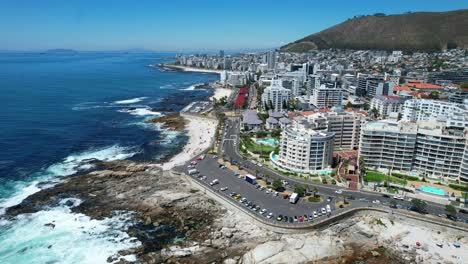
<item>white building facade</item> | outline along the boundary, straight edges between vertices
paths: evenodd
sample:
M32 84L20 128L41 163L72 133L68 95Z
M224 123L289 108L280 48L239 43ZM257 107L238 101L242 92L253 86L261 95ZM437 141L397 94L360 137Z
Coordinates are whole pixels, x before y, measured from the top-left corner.
M282 86L282 82L279 78L271 81L271 85L266 88L265 89L262 95L262 104L264 107L277 112L282 112L287 109L283 109L284 104L288 102L291 98L291 90L287 89Z

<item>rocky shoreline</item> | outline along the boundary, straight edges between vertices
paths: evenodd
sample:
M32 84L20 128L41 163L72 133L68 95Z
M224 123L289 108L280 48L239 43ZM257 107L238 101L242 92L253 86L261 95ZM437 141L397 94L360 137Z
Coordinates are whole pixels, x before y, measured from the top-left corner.
M362 260L366 263L435 263L447 260L434 246L430 240L447 242L457 239L464 245L467 241L467 236L451 230L441 230L436 226L423 224L408 220L391 217L385 214L362 212L322 229L303 234L279 234L260 228L244 218L242 214L225 209L196 188L185 175L163 170L151 164L122 161L104 162L96 160L90 161L97 170L64 178L62 182L53 187L45 189L26 198L21 204L7 209L6 217L13 217L26 213L32 213L56 205L65 198L79 198L82 202L71 209L74 213L82 213L94 219L103 219L111 216L117 212L134 212L134 224L124 231L141 242L139 247L121 251L117 255L109 256L108 262L117 263L129 263L121 257L128 255L135 255L140 263L313 263L355 263ZM412 241L414 236L428 245L417 247ZM444 263L462 263L461 259L454 258ZM432 237L420 238L421 234L431 234ZM61 223L50 223L51 226Z
M174 113L159 117L158 117L145 121L145 123L161 123L163 129L167 129L171 131L181 131L185 129L186 123L185 119L179 114L181 113Z

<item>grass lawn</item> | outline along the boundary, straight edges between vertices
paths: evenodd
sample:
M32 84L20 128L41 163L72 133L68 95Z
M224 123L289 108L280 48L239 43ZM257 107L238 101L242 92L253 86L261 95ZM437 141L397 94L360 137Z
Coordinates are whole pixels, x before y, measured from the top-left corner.
M364 177L364 180L368 182L383 182L387 180L394 183L404 185L406 184L406 181L403 179L398 178L393 176L388 176L382 173L374 171L368 171Z
M322 201L323 200L319 197L310 197L309 196L308 201L314 203L318 203Z
M262 153L267 155L276 149L273 147L265 145L255 143L252 139L248 138L244 138L241 142L241 145L245 146L246 149L253 153L258 154L262 154Z

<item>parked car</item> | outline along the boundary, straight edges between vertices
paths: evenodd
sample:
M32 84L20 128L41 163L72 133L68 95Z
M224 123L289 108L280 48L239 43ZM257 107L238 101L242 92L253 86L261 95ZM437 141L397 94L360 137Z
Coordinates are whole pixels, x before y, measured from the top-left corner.
M390 195L386 194L383 194L382 197L385 198L390 198Z
M375 200L371 202L375 204L380 204L380 201L379 200Z
M335 193L340 194L342 194L342 190L336 190Z
M224 191L228 190L228 187L223 187L219 190Z
M214 179L210 184L212 186L213 186L219 183L218 179Z
M327 211L326 210L325 208L321 208L321 211L322 215L325 215Z
M297 222L298 221L298 217L296 216L294 216L294 222Z
M283 194L283 199L288 199L289 197L289 195L287 194Z
M308 219L307 215L304 215L303 217L303 221L306 222L308 221Z
M280 215L275 219L278 221L282 221L283 220L283 216L281 215Z
M294 222L293 217L290 216L289 219L289 223L293 223Z
M331 208L329 204L327 204L326 207L327 212L330 213L331 212Z
M312 214L308 214L310 215L308 217L309 221L313 221L313 217L314 218Z
M262 215L266 213L268 211L265 209L261 209L260 211L260 215L261 213Z
M316 218L318 217L318 215L316 211L313 211L313 217Z
M273 213L271 211L266 217L269 219L271 219L273 217Z

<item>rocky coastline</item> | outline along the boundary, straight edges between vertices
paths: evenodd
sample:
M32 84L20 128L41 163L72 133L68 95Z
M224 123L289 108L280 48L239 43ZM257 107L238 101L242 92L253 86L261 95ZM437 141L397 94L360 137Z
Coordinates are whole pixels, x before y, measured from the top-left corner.
M179 114L181 113L173 113L158 117L145 121L145 123L160 123L162 124L161 128L163 129L167 129L171 131L180 131L184 130L186 125L186 120Z
M134 212L134 224L124 231L141 242L141 246L120 252L108 258L108 262L117 263L129 263L121 257L131 254L135 255L140 263L322 263L355 263L360 260L369 263L432 263L443 262L447 258L434 251L429 238L421 238L428 246L418 247L411 243L412 236L429 233L436 239L446 242L456 239L466 245L467 235L449 230L441 230L436 226L423 224L378 213L359 213L323 229L303 234L279 234L260 228L237 212L225 209L194 186L185 175L171 171L163 171L152 164L123 161L105 162L95 160L89 161L95 166L96 170L64 178L62 182L51 188L45 189L26 198L22 203L7 210L6 217L13 217L26 213L32 213L57 204L64 198L78 198L83 202L72 208L73 212L85 214L95 219L104 219L120 211ZM462 263L461 259L451 259L451 263ZM51 227L61 223L50 223Z

